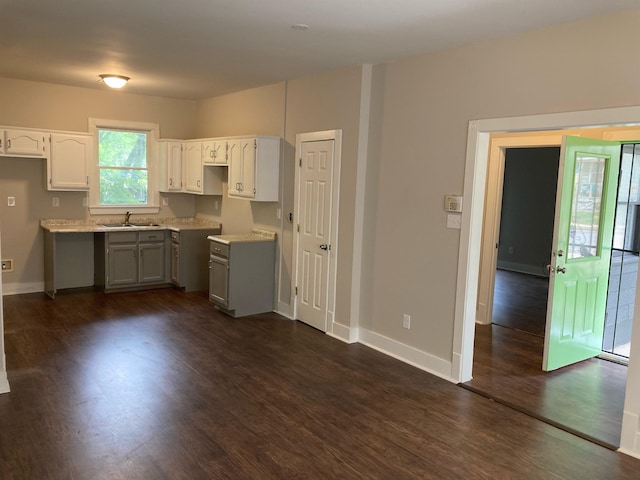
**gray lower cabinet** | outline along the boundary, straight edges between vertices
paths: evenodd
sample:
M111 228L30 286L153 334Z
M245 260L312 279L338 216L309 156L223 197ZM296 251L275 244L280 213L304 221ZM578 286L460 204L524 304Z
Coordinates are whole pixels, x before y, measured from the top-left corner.
M137 252L138 248L137 244L119 244L111 243L107 248L107 258L108 264L106 276L106 287L117 286L125 286L138 284L138 277Z
M209 270L209 300L215 304L218 309L234 317L239 317L254 314L273 311L274 295L275 241L271 240L246 242L240 241L224 244L212 239L210 243Z
M167 258L166 231L131 231L129 232L112 232L104 234L104 240L96 243L96 254L102 257L103 261L96 262L96 285L104 285L105 290L125 288L143 288L167 283Z

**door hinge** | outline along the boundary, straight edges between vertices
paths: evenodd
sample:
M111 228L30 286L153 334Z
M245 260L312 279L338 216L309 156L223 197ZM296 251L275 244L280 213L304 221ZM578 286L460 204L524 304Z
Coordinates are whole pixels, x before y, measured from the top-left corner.
M300 156L299 161L299 165L301 168L302 164L302 159Z
M257 139L254 139L254 149L257 149Z
M300 226L298 223L297 228L297 232L300 232Z
M295 290L295 294L297 297L298 293L298 288L296 285Z

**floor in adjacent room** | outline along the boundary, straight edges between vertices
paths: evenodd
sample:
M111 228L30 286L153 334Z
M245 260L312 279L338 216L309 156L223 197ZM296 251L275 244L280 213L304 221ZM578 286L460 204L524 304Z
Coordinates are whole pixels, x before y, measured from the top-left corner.
M4 297L6 352L11 393L0 395L0 477L10 479L329 479L516 479L638 478L640 460L604 448L361 345L343 343L305 325L270 313L235 320L216 311L203 293L185 293L171 289L106 295L94 291L63 294L50 301L42 293Z
M627 367L610 361L594 358L550 372L543 372L542 367L548 279L498 269L496 279L493 325L477 325L474 354L473 379L463 386L487 397L613 449L619 447L626 383Z

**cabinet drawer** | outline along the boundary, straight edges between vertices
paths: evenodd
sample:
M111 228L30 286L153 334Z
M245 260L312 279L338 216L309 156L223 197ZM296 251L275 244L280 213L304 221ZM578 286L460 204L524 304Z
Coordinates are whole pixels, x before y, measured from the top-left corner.
M230 246L213 241L211 242L210 243L210 254L215 256L227 258L229 257L229 247Z
M150 231L145 232L139 232L139 242L157 242L164 241L165 235L164 231Z
M108 243L129 243L133 242L133 243L137 242L138 236L137 238L138 233L135 231L127 231L125 232L113 232L107 233L107 239Z

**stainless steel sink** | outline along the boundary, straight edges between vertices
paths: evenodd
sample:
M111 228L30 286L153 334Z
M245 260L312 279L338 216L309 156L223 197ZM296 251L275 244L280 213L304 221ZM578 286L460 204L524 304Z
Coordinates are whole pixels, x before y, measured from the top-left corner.
M156 223L151 223L139 222L141 223L130 224L132 223L126 224L123 223L119 224L103 224L99 225L102 227L109 228L125 228L148 227L156 227L161 226L160 224Z

